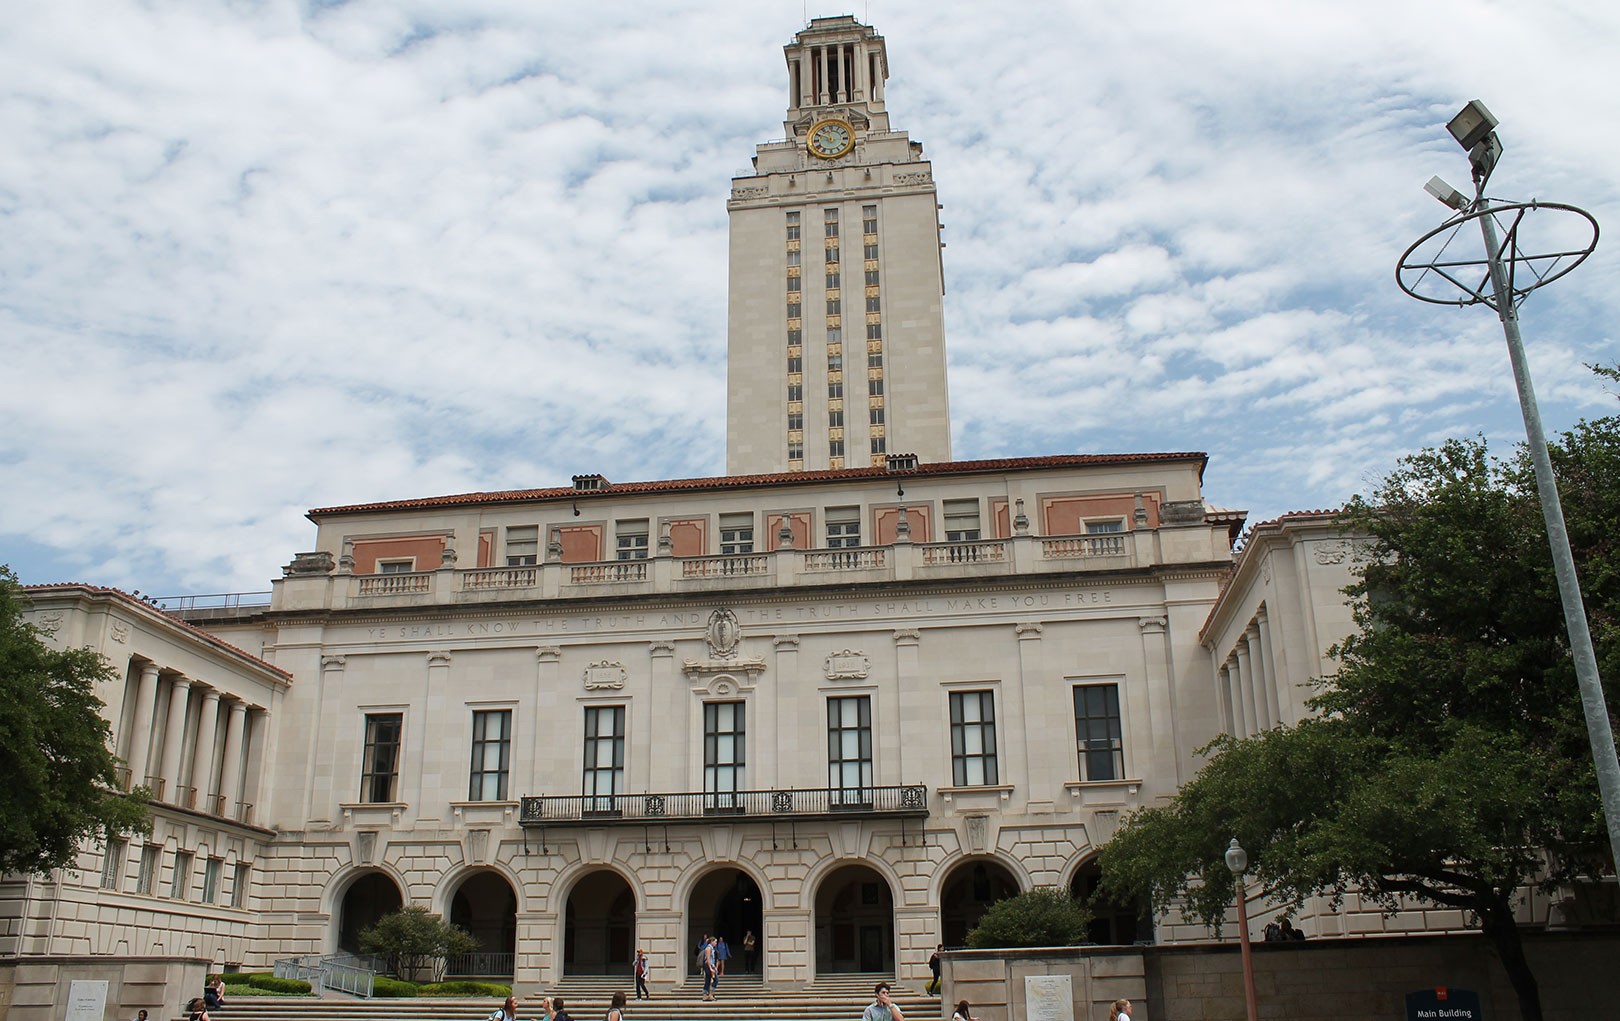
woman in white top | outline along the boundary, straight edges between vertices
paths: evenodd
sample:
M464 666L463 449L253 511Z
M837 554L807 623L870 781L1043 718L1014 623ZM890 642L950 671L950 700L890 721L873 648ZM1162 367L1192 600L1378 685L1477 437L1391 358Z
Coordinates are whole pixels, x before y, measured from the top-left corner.
M951 1021L979 1021L979 1019L971 1015L968 1001L964 1000L957 1004L953 1013Z
M1115 1000L1111 1007L1109 1017L1110 1021L1131 1021L1129 1012L1131 1008L1130 1001L1123 999Z

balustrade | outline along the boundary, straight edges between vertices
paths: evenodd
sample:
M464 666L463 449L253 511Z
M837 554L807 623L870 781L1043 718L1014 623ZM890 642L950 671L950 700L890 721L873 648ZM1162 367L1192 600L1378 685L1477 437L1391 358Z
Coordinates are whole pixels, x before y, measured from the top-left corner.
M855 815L920 817L928 815L927 787L920 785L857 787L568 796L524 796L520 802L520 825L527 826L630 824L677 821L734 821L738 819L779 820Z

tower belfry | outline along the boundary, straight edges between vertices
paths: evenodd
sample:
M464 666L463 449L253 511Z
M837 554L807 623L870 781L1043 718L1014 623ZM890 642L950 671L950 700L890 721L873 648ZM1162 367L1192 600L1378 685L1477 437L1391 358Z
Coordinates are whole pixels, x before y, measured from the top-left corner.
M788 102L783 139L757 145L753 174L734 178L731 196L728 343L728 473L744 474L882 465L890 453L915 453L923 463L950 460L950 434L943 331L941 245L936 188L920 143L891 128L883 96L888 69L884 39L851 16L815 19L784 49L788 75Z

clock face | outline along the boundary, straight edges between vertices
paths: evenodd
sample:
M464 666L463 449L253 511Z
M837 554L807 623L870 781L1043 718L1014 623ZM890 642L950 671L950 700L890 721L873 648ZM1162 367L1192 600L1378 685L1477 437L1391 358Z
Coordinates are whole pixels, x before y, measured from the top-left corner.
M840 120L824 120L814 125L810 130L807 143L808 150L815 156L825 159L833 159L844 155L852 149L854 142L853 130L847 122Z

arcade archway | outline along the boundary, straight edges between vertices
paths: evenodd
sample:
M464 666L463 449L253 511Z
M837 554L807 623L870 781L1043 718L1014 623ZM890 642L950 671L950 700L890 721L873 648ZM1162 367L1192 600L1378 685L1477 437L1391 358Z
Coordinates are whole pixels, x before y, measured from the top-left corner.
M895 966L894 923L894 900L889 884L876 870L864 865L846 865L831 872L818 886L815 898L815 957L817 974L865 972L893 974Z
M950 872L942 888L940 903L942 943L949 948L965 946L967 935L979 922L985 912L993 903L1019 894L1018 880L1007 867L995 861L982 859L962 862Z
M359 954L359 934L372 926L383 916L400 910L404 903L402 894L396 883L385 873L377 871L363 873L352 881L343 894L339 911L337 950Z
M565 915L563 969L564 975L629 975L631 971L636 912L634 893L626 880L617 873L603 870L591 873L578 881L569 894Z
M1143 902L1122 905L1096 897L1102 874L1098 860L1094 858L1078 868L1071 882L1071 894L1088 905L1093 917L1088 929L1089 942L1100 945L1128 945L1154 942L1152 913L1149 905Z
M704 875L694 886L687 900L687 974L698 974L696 953L697 942L703 935L716 935L726 940L731 953L725 969L727 975L747 973L749 963L744 953L744 938L749 933L754 933L756 946L752 969L762 970L763 950L763 899L759 888L751 876L739 869L721 868Z
M457 976L512 979L515 959L517 897L510 883L498 873L485 871L472 874L456 888L450 903L450 921L467 931L479 944L477 950L450 960L448 973Z

